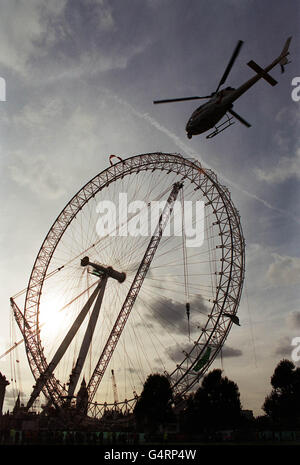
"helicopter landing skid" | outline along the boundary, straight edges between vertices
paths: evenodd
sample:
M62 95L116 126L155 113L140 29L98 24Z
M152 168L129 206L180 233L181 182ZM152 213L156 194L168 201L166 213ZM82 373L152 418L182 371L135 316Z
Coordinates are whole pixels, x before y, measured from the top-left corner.
M223 131L227 128L235 123L236 122L231 120L235 119L231 116L228 116L227 112L225 115L227 119L222 123L217 126L216 124L214 131L213 131L205 137L208 138L212 138L214 137Z

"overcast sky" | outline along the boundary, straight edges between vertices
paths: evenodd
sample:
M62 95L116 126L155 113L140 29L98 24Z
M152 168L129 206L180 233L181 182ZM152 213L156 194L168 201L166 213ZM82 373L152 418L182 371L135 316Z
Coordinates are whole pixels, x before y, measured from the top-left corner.
M233 201L240 212L246 243L246 281L239 312L241 327L235 326L229 335L223 361L224 374L239 384L243 407L259 413L265 396L270 390L270 377L279 359L291 357L291 338L300 335L300 311L299 188L300 174L299 115L300 103L291 100L292 79L300 75L299 2L291 0L68 0L0 0L0 75L6 80L6 102L0 102L1 218L1 286L0 347L2 353L10 344L10 314L9 297L26 286L38 250L53 221L71 197L91 178L109 165L108 154L117 154L124 158L136 154L160 151L198 158L205 167L213 169L222 183L231 190ZM155 99L207 94L214 91L238 40L246 41L226 84L236 87L254 75L246 64L251 58L264 68L279 55L287 37L292 35L291 62L282 75L279 66L270 72L279 84L273 88L262 79L235 103L235 110L253 125L249 130L238 122L211 141L204 135L186 139L185 124L198 102L186 102L157 106L151 103ZM0 361L0 371L10 377L9 358ZM32 386L32 376L24 373L24 385ZM220 367L218 360L213 367Z

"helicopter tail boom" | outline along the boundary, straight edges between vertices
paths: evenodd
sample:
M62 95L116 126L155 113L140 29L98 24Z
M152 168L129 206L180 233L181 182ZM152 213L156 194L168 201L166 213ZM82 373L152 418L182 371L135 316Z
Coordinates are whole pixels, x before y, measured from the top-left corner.
M252 60L248 63L249 67L253 69L257 74L251 78L243 84L233 92L230 99L230 103L233 103L235 101L251 87L259 80L262 78L268 82L269 84L273 86L277 84L277 82L269 73L278 63L281 67L282 72L284 65L288 63L287 56L289 52L288 48L291 41L291 37L289 37L286 42L281 53L271 64L264 68L262 68L256 63Z
M287 58L289 54L289 47L292 37L289 37L286 41L282 50L279 56L270 66L265 69L263 69L252 60L246 64L255 71L259 76L267 81L270 85L275 86L278 82L267 72L271 69L278 63L281 67L281 71L284 72L284 65L288 64L289 62Z
M272 68L272 67L278 63L279 63L281 67L281 71L284 72L284 65L288 64L289 62L287 58L287 56L289 53L289 47L292 37L289 37L286 41L282 50L278 58L267 69L263 69L252 60L247 63L247 65L255 71L262 78L266 80L270 85L274 86L278 83L277 82L267 71Z

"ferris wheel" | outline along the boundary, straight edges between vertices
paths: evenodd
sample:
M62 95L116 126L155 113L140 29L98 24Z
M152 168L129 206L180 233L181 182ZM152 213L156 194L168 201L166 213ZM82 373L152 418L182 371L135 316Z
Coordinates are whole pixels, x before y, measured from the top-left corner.
M168 377L174 394L182 397L197 383L219 353L236 318L244 277L244 241L239 214L232 202L228 189L219 183L215 174L197 161L183 158L180 154L148 153L124 159L112 157L110 166L92 179L71 199L54 222L40 248L31 273L24 302L23 333L29 364L36 382L27 407L31 407L41 390L53 405L59 408L71 404L84 378L88 395L89 411L96 414L95 405L125 404L137 398L148 375L152 373L161 373ZM18 318L18 306L13 302L15 314ZM114 376L114 390L111 381L111 372Z

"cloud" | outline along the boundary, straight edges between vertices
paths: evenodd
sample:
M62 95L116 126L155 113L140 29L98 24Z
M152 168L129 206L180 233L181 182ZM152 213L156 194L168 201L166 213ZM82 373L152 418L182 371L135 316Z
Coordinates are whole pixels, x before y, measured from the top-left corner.
M22 140L22 145L14 149L14 144L7 142L8 147L3 147L2 152L7 154L7 169L8 177L21 187L31 191L41 197L53 199L60 197L69 190L76 170L82 172L82 160L92 158L99 147L99 121L97 116L81 105L56 96L49 95L42 97L24 105L19 112L11 117L11 126ZM73 154L71 162L73 171L73 176L71 175L69 154Z
M149 38L145 36L134 42L128 40L116 41L116 34L120 34L111 6L106 0L77 0L73 2L66 0L53 0L49 3L45 0L12 0L3 7L0 19L0 36L1 50L0 63L5 66L11 71L16 72L33 82L44 80L48 82L64 78L71 79L115 69L125 69L129 61L135 56L143 52L149 43Z
M29 103L25 104L19 112L12 116L11 120L11 124L17 125L21 126L27 130L31 130L37 132L45 131L45 132L49 131L49 125L58 118L63 116L63 104L62 100L56 97L49 96L41 98L41 101L33 103Z
M185 304L173 300L165 297L160 297L159 299L155 299L151 304L151 314L148 315L149 319L154 322L159 323L163 330L163 331L168 330L180 334L187 334L187 320ZM190 301L191 313L191 317L192 319L194 309L195 314L202 313L207 314L208 310L204 302L203 297L199 294ZM191 327L192 332L193 327Z
M296 285L300 283L300 258L296 257L284 256L277 254L272 254L275 261L269 265L267 272L267 279L269 283L273 286L281 285L285 285L289 286L292 285Z
M295 145L298 140L297 136L300 128L300 113L298 107L286 107L281 108L275 117L276 122L279 124L279 129L274 133L273 138L276 148L275 153L281 154L277 162L273 162L271 166L263 169L257 168L254 170L259 180L266 182L269 184L281 183L292 178L300 179L300 149L299 144Z
M89 79L96 74L116 70L124 70L135 56L142 53L149 44L149 38L145 35L134 41L130 41L121 29L120 18L114 18L120 13L119 9L114 11L107 0L76 0L76 2L67 2L62 14L53 19L48 19L46 32L38 50L40 54L39 61L32 57L31 63L35 72L35 78L45 78L47 82L85 77ZM123 40L116 38L124 36Z
M291 338L290 338L286 336L286 337L281 338L277 345L277 346L274 352L274 355L277 355L281 357L285 357L290 359L291 357L292 350L293 348L291 344Z
M29 59L34 56L36 57L42 53L41 44L45 45L45 36L47 36L48 28L51 23L50 18L53 19L60 15L66 3L66 0L52 0L50 3L45 0L11 0L3 5L0 18L0 36L1 50L0 63L11 70L26 75Z
M243 353L240 349L236 349L228 346L224 346L222 349L222 357L225 358L234 357L238 357L243 355ZM220 353L219 358L221 355Z
M106 31L110 30L115 27L115 21L113 17L112 11L106 0L90 0L90 3L98 6L99 7L96 11L96 17L97 27L104 31ZM85 5L89 2L85 1Z
M44 155L33 157L28 153L18 151L10 155L14 159L14 163L9 166L8 169L12 180L22 187L29 187L31 191L44 197L52 198L57 198L65 193L63 178L63 175L53 171L50 163Z
M178 344L175 345L170 347L165 350L166 353L169 358L176 363L181 363L185 356L183 352L188 352L191 350L191 346L190 344L188 345L186 344L182 346Z
M184 353L182 352L190 352L191 348L191 345L186 344L182 346L178 344L177 345L166 348L166 353L168 357L176 363L180 363L183 359L184 357ZM222 357L225 358L235 357L239 357L243 355L243 353L240 349L236 349L228 346L224 346L222 349ZM220 358L221 354L219 353L217 357Z
M286 106L281 108L278 112L275 117L275 120L281 124L282 125L288 121L291 127L292 128L300 125L299 118L299 110L297 107L293 106Z
M268 170L259 169L261 168L256 169L256 173L259 179L268 183L280 183L285 181L293 177L300 179L300 148L298 148L294 157L282 156L279 160L276 166Z
M286 320L287 321L287 325L293 329L297 329L300 328L300 311L295 311L290 313L289 313Z
M0 60L2 64L15 71L23 72L28 57L33 53L34 47L34 41L40 37L42 30L40 23L40 15L38 9L38 1L28 1L30 2L12 0L6 3L0 18L0 31L1 53Z

